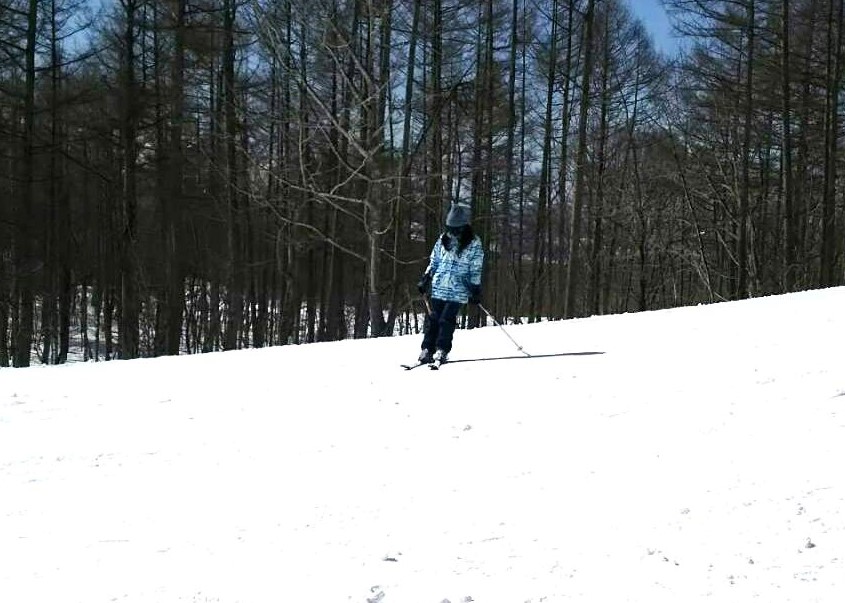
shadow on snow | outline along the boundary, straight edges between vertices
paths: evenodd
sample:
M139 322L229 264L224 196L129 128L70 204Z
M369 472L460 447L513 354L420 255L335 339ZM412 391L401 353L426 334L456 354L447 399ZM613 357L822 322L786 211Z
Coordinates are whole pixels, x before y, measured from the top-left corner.
M587 351L583 352L568 352L547 354L515 355L494 357L459 359L449 359L447 364L453 364L471 362L491 361L502 360L526 360L544 358L579 356L589 356L606 354L602 351Z

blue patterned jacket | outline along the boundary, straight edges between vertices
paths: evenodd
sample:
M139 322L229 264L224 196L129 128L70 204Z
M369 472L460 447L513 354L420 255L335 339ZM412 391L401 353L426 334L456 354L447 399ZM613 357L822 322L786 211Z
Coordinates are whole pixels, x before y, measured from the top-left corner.
M447 235L443 235L436 241L430 256L430 261L425 273L432 276L431 289L432 298L461 303L467 303L469 298L471 284L480 287L484 254L481 241L476 235L459 253L458 248L458 242Z

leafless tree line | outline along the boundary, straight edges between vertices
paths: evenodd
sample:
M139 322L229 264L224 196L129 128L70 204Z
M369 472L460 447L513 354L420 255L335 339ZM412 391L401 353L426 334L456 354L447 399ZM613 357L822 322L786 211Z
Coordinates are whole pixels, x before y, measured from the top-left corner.
M472 204L474 226L485 244L484 304L501 320L539 320L661 308L837 285L843 275L840 102L843 74L843 0L664 0L685 50L677 56L662 56L622 0L121 0L94 6L79 0L2 0L0 21L0 366L174 354L384 335L413 330L422 305L414 289L449 204L458 198Z

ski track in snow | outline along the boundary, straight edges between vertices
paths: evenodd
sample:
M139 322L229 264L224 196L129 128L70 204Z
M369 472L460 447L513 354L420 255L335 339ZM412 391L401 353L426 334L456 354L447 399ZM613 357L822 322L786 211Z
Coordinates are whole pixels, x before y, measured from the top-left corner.
M507 328L528 352L547 357L447 364L439 371L403 371L398 363L414 360L420 343L417 336L132 361L0 371L0 600L18 603L351 601L357 603L558 602L835 601L845 592L845 451L845 375L841 342L845 327L845 288L705 306ZM453 360L520 355L498 327L456 332Z

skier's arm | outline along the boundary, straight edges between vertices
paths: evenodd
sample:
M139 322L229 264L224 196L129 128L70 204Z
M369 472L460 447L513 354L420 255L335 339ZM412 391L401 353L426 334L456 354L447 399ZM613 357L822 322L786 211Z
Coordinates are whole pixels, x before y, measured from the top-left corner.
M422 277L417 285L419 291L423 296L427 292L432 280L434 274L437 268L439 259L438 246L441 244L439 238L431 252L429 264Z
M483 247L480 240L476 238L476 239L471 246L471 255L469 259L469 284L480 288L482 276L484 254Z
M475 239L469 248L467 283L468 295L468 303L473 304L479 304L481 297L481 282L484 252L479 239Z
M440 238L438 238L434 246L430 255L429 262L428 266L424 274L430 278L434 275L437 269L439 264L440 252L440 248L442 244Z

